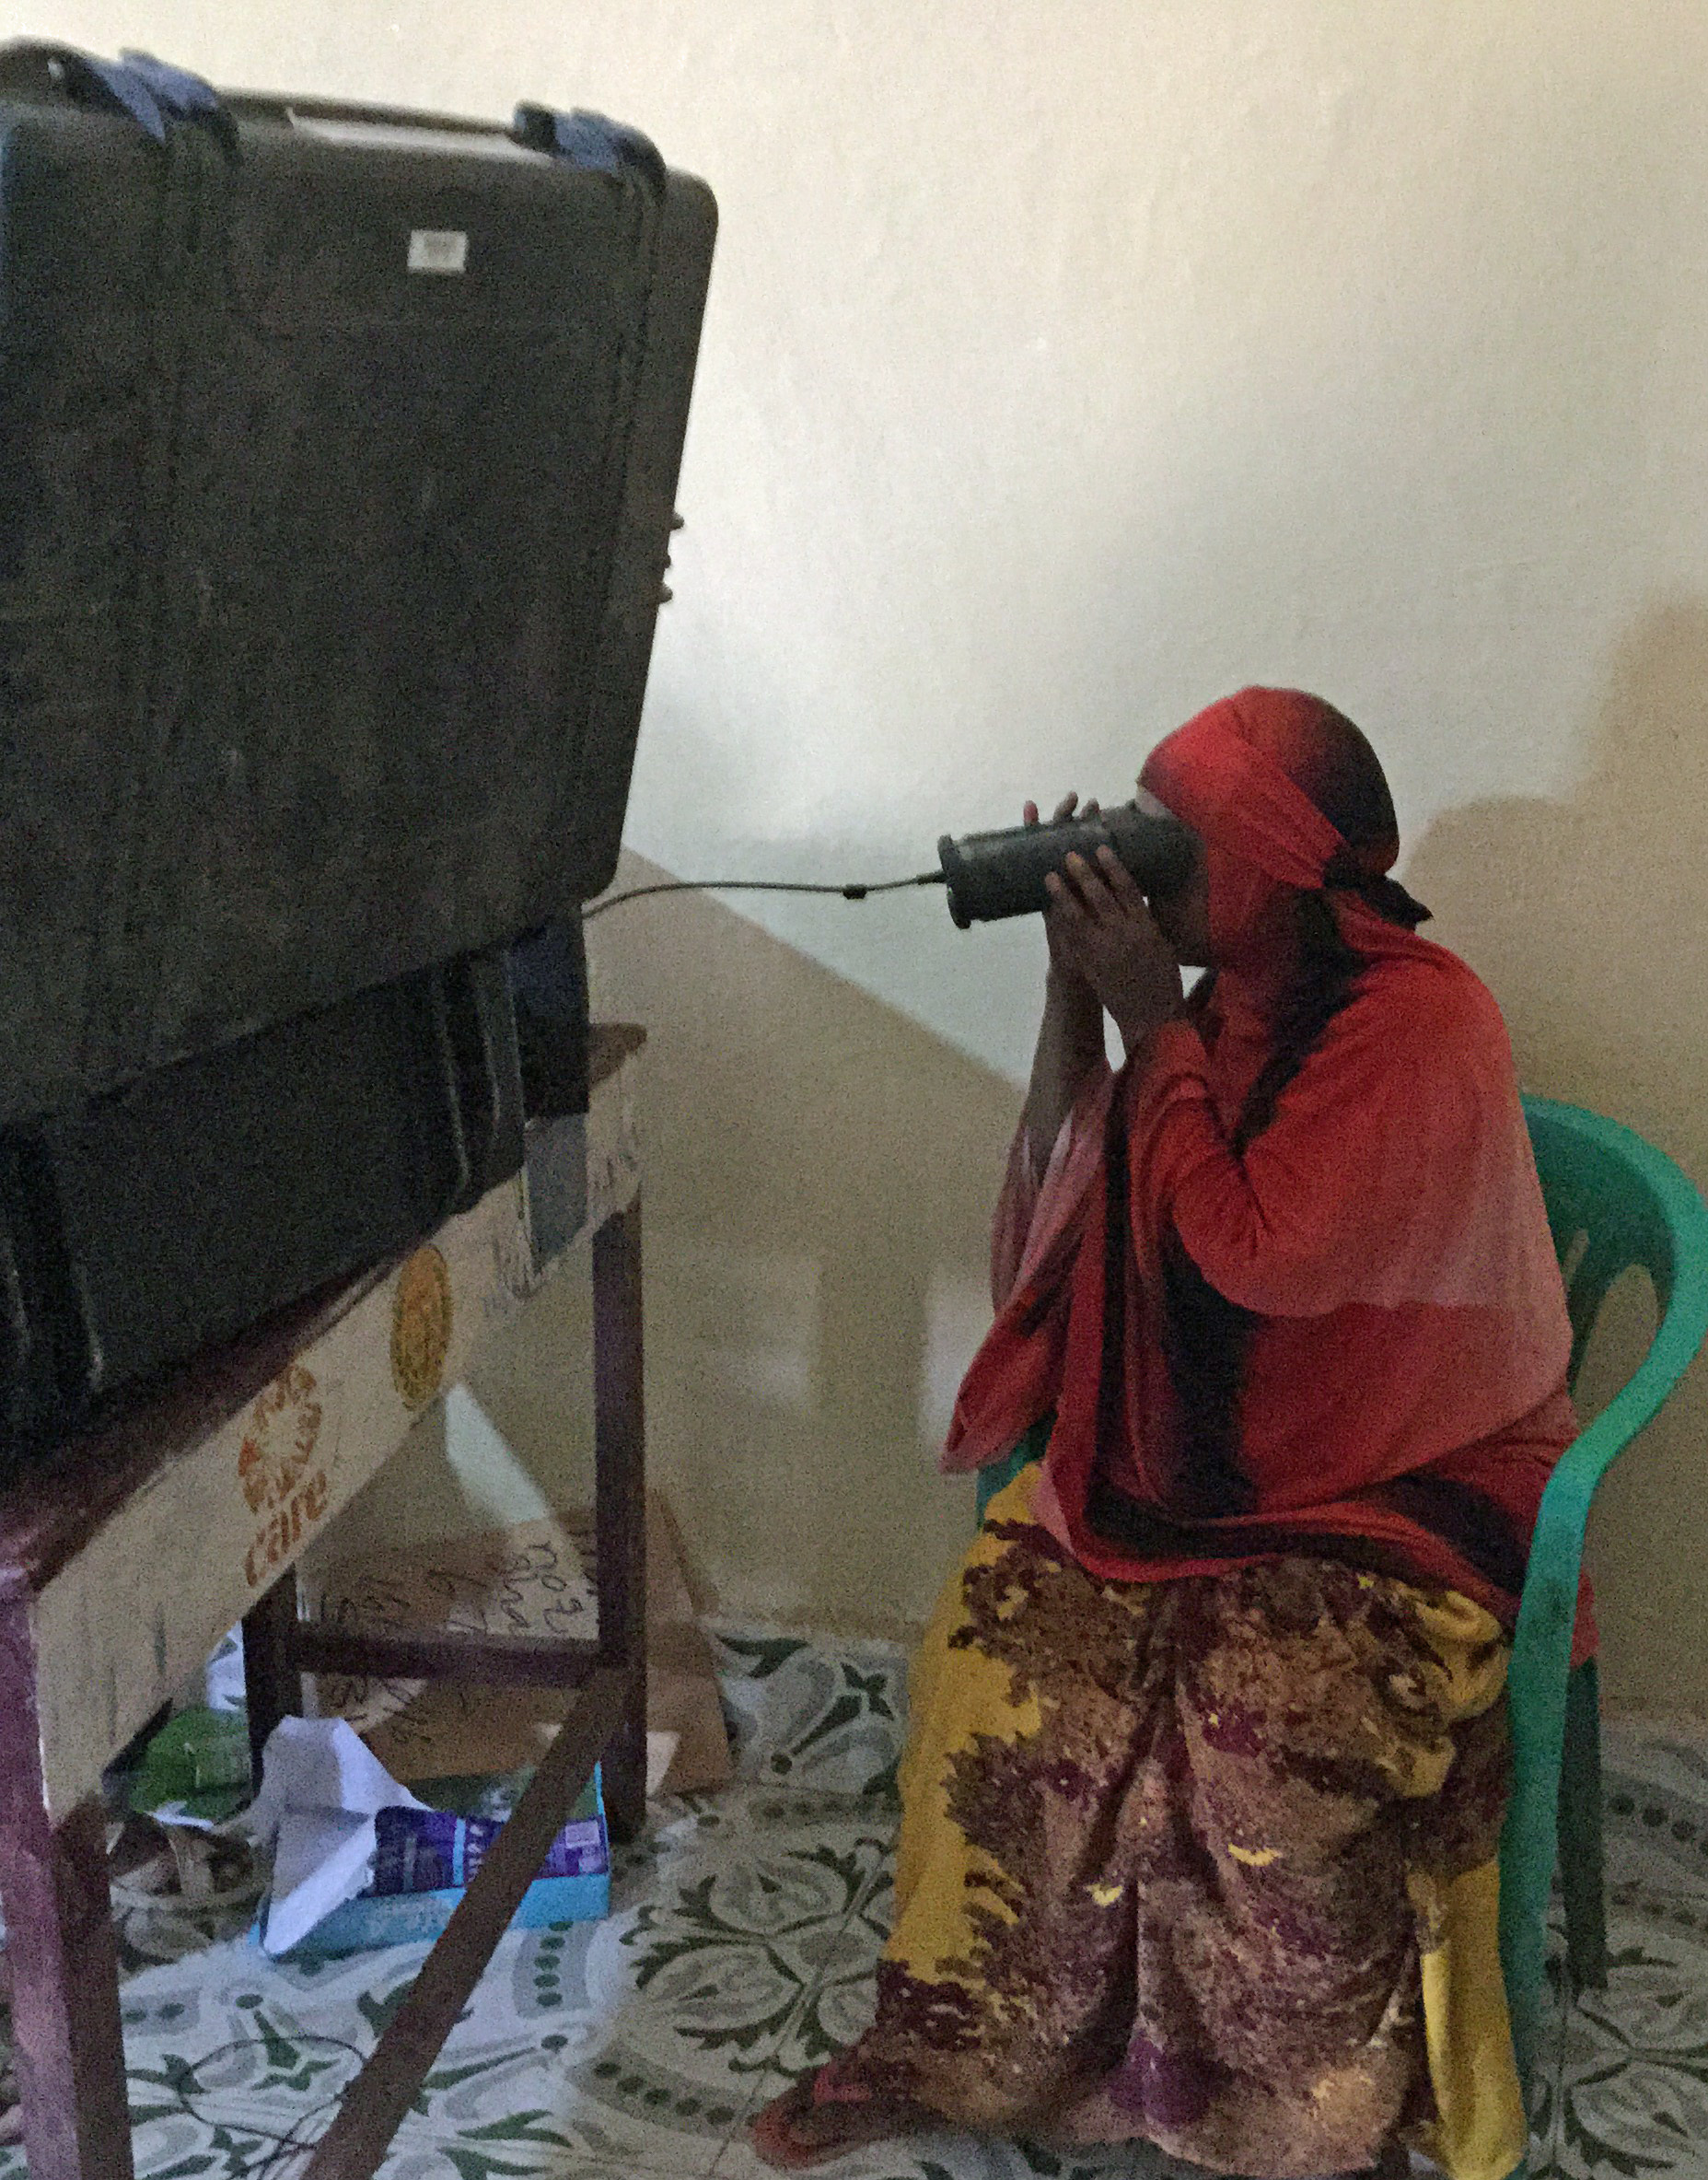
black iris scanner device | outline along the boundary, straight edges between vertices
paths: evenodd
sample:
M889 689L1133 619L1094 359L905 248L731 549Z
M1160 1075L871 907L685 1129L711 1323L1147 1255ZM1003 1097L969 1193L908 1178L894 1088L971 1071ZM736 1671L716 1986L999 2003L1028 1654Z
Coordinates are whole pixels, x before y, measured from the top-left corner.
M940 838L938 851L951 915L959 928L1044 910L1050 902L1044 880L1052 871L1061 873L1070 855L1076 853L1093 862L1102 847L1112 847L1146 897L1167 898L1187 883L1194 865L1194 840L1189 830L1173 818L1152 815L1129 803L1092 818Z
M1151 814L1129 803L1094 816L961 835L943 835L938 842L939 868L912 877L867 883L746 879L672 880L641 886L598 900L581 913L589 921L618 906L655 895L710 892L740 892L835 895L853 902L924 887L944 886L953 922L960 928L1045 910L1050 903L1045 880L1076 853L1092 862L1103 847L1112 848L1147 899L1166 901L1182 890L1195 869L1196 840L1191 831L1171 816Z

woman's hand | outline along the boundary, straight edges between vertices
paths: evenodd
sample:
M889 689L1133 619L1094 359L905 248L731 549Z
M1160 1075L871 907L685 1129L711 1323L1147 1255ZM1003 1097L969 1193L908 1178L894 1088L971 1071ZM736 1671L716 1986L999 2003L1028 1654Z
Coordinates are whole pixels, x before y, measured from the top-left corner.
M1044 915L1051 952L1044 1003L1023 1118L1036 1173L1044 1172L1063 1123L1086 1082L1106 1064L1103 1007L1096 992L1064 952L1052 909ZM1070 793L1058 804L1050 822L1062 825L1075 815L1078 798ZM1030 800L1024 805L1023 820L1029 827L1040 823L1038 806ZM1098 804L1091 800L1079 814L1092 819L1099 814Z
M1070 966L1063 960L1057 929L1052 916L1047 913L1044 919L1049 950L1051 982L1063 989L1063 996L1078 998L1087 1003L1095 1002L1095 996L1077 969ZM1100 815L1100 803L1093 798L1079 811L1077 794L1072 791L1060 801L1048 822L1052 825L1066 823L1077 813L1082 820L1093 820ZM1038 804L1028 799L1023 808L1023 822L1029 827L1041 823Z
M1069 857L1063 875L1052 873L1045 880L1052 903L1046 914L1052 963L1060 963L1063 973L1082 979L1117 1022L1129 1055L1162 1023L1183 1011L1183 990L1178 960L1156 923L1137 884L1111 847L1099 850L1095 864L1076 854Z

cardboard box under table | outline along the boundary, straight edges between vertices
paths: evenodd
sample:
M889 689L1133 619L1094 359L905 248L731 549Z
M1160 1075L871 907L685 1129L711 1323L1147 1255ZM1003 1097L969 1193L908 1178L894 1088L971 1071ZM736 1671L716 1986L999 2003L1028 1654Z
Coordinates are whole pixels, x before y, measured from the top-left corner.
M597 1626L598 1603L588 1571L597 1558L593 1516L580 1511L561 1512L500 1529L341 1556L334 1549L318 1559L305 1587L321 1629L424 1638L439 1634L587 1638ZM315 1708L349 1723L392 1778L432 1801L431 1782L449 1777L515 1775L539 1765L561 1719L561 1705L549 1689L322 1674L315 1683ZM663 1498L648 1493L645 1515L645 1624L648 1775L652 1791L672 1793L714 1790L730 1781L732 1766L713 1653L698 1622L676 1525Z
M0 1869L24 2136L31 2180L130 2180L134 2174L100 1782L103 1769L203 1663L235 1620L244 1619L250 1728L256 1746L300 1699L303 1672L459 1679L557 1691L568 1716L302 2174L301 2180L368 2180L578 1795L600 1760L612 1834L628 1837L645 1819L645 1515L639 1178L631 1083L643 1032L595 1029L587 1117L529 1125L526 1168L401 1262L310 1302L223 1350L0 1497ZM598 1638L328 1630L300 1619L295 1561L402 1445L428 1404L465 1373L487 1327L519 1310L564 1258L584 1181L593 1273Z

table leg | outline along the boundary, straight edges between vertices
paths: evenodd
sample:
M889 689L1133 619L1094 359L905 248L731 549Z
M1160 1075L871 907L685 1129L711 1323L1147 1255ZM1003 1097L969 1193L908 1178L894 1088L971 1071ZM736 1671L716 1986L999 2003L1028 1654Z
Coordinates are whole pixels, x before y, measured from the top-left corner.
M603 1778L608 1819L614 1838L630 1840L643 1828L645 1813L645 1511L641 1221L639 1198L598 1229L593 1242L596 1479L596 1578L601 1656L610 1664L629 1669L633 1676L622 1721L605 1753Z
M485 1854L470 1885L361 2071L343 2092L335 2116L300 2180L370 2180L510 1922L534 1874L606 1745L624 1698L624 1675L601 1668L595 1673L509 1818ZM481 2162L482 2172L517 2172L526 2168Z
M119 1995L117 1951L107 1874L105 1816L99 1800L90 1799L55 1826L49 1814L41 1767L34 1652L25 1605L20 1602L0 1605L0 1900L6 1918L14 2043L30 2180L131 2180L134 2171Z
M294 1568L282 1576L244 1618L242 1629L247 1713L253 1781L259 1789L265 1743L281 1719L301 1709L301 1678L296 1650L300 1595Z

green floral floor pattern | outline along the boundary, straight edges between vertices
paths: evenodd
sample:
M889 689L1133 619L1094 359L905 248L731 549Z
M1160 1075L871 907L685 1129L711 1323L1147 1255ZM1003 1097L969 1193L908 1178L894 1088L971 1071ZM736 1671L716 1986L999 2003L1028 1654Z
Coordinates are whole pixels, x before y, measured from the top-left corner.
M888 1923L895 1814L892 1780L905 1705L902 1658L887 1645L832 1645L725 1627L716 1631L741 1778L721 1796L658 1804L643 1842L619 1858L612 1915L602 1924L508 1935L382 2168L385 2180L760 2179L743 2124L759 2104L854 2035L870 2014L872 1968ZM311 2145L420 1964L420 1947L299 1966L267 1962L247 1939L250 1902L202 1912L134 1905L122 1909L125 2017L138 2180L297 2180ZM1558 2021L1539 2107L1534 2180L1708 2180L1708 1746L1624 1732L1609 1736L1609 1779L1612 1981ZM834 2180L1184 2180L1186 2170L1142 2151L1063 2157L1034 2147L946 2136L859 2152L826 2169ZM0 2150L0 2180L24 2180L22 2153Z
M1539 2140L1530 2171L1537 2180L1708 2180L1708 1736L1644 1733L1627 1728L1610 1730L1607 1743L1609 1975L1606 1991L1586 1993L1559 2017L1554 2063L1537 2120Z

